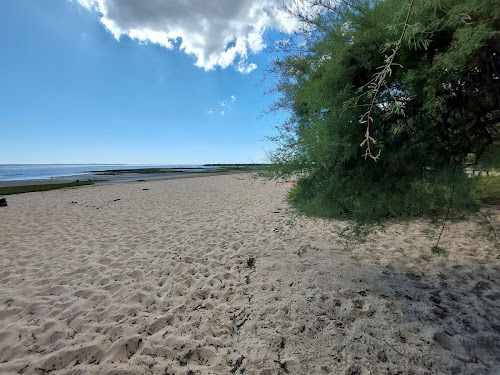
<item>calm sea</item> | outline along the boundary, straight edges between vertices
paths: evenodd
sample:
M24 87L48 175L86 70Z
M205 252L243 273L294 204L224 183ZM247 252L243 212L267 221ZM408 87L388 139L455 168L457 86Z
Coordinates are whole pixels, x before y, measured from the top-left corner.
M31 179L45 179L61 177L82 175L82 178L85 178L86 174L92 171L101 171L117 169L161 168L184 168L203 167L199 165L120 165L88 164L5 164L0 166L0 181L24 180Z

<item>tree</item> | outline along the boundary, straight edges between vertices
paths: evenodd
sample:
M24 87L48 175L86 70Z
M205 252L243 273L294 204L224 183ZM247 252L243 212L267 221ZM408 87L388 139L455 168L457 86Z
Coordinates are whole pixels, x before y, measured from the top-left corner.
M316 1L313 5L324 4L322 11L313 17L298 14L308 24L294 48L287 42L285 55L275 61L272 70L278 77L275 91L281 94L273 109L289 111L289 119L278 127L277 148L270 156L274 164L269 173L276 177L299 174L298 182L290 193L290 201L305 213L329 217L343 217L363 222L375 221L390 217L431 216L445 213L452 201L454 210L465 212L476 209L475 180L467 170L468 163L480 164L484 159L491 165L498 165L498 147L500 140L500 5L489 0L421 0L404 3L399 0L356 0L333 3Z

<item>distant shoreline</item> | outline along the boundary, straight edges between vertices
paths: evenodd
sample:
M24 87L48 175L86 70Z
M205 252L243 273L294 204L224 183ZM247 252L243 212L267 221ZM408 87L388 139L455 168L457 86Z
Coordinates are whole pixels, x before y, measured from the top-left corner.
M184 178L208 176L256 171L262 170L265 164L209 164L201 166L161 167L132 168L97 170L89 171L79 174L46 178L30 178L0 181L0 187L14 187L38 185L44 185L61 184L86 181L91 181L97 184L128 182L149 181ZM203 167L211 167L206 169Z
M185 179L189 178L204 177L223 175L248 173L252 171L240 170L230 170L226 171L202 172L157 173L153 173L145 175L141 174L130 173L111 175L89 174L83 180L81 176L71 176L58 178L42 179L10 180L12 181L0 181L0 196L2 195L1 188L7 188L37 186L49 185L66 184L89 181L96 185L139 182L144 182L164 180Z

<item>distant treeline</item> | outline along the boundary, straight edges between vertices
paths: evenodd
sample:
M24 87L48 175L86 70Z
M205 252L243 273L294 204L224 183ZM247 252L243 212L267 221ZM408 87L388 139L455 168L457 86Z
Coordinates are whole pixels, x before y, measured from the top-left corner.
M268 164L203 164L204 167L214 167L212 166L221 167L240 167L238 166L247 167L264 167L270 165Z

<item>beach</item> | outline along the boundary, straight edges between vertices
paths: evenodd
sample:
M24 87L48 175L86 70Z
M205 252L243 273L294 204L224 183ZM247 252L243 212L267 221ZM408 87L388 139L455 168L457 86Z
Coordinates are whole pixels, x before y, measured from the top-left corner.
M387 224L360 243L342 233L348 224L341 221L296 217L284 199L291 186L240 174L106 184L7 196L8 207L0 207L0 374L10 374L310 374L500 374L500 251L495 237L500 228L500 207L491 205L466 221L448 221L440 243L447 253L439 256L430 252L442 227L425 221Z

